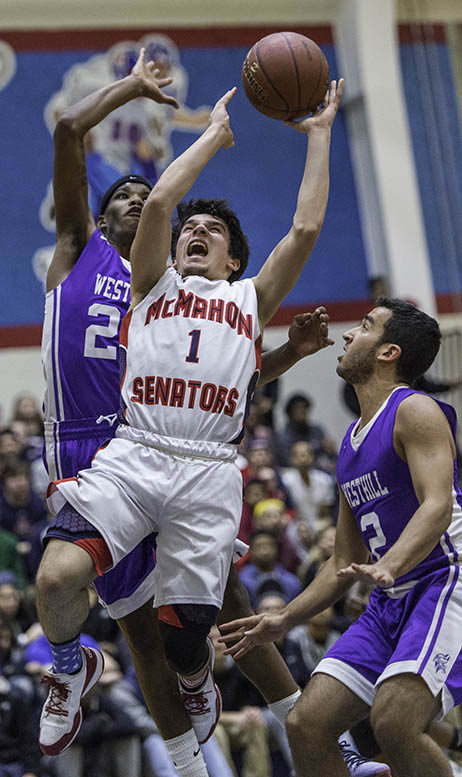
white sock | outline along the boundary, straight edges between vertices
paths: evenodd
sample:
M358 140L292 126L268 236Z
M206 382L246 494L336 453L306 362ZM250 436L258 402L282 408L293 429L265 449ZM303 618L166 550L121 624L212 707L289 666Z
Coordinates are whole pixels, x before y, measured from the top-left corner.
M183 734L172 739L165 741L166 747L180 777L209 777L201 750L194 730L192 728Z
M269 704L268 706L282 726L285 727L285 723L288 715L301 695L301 691L297 690L295 693L285 698Z
M346 742L349 749L353 750L354 752L359 753L358 747L357 746L352 736L349 731L345 731L339 738L338 741L341 742Z

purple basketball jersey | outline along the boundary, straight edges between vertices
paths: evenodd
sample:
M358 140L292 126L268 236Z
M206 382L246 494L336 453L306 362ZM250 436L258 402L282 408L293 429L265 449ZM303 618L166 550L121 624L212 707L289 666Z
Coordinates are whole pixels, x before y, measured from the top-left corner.
M42 344L42 357L46 382L44 406L45 422L45 445L44 458L51 480L75 477L79 470L89 468L96 452L106 441L114 436L119 406L119 336L120 324L130 305L130 266L107 241L99 230L95 230L68 277L56 288L47 294ZM140 607L152 596L155 561L152 537L146 537L117 567L95 581L96 590L113 618L121 618ZM48 535L61 537L51 529Z
M358 423L354 422L348 430L342 443L337 466L337 479L347 501L350 506L374 561L379 560L397 540L419 506L407 464L397 455L393 443L393 434L396 412L401 402L415 392L408 388L395 389L376 415L358 435L353 434ZM459 558L462 551L462 495L457 485L456 472L454 468L453 511L451 524L431 553L410 571L395 581L395 587L418 580L426 575L459 563ZM435 399L449 422L454 438L456 429L456 415L452 406Z
M118 346L120 323L130 304L130 266L107 241L99 231L95 230L70 274L59 286L47 294L42 345L42 357L47 385L44 403L44 409L46 420L59 422L113 416L117 413L119 406L119 383Z

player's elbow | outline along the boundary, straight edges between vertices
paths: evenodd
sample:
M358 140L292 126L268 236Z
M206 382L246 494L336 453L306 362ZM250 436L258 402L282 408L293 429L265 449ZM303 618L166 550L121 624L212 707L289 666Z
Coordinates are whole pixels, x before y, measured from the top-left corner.
M57 121L54 131L54 144L61 144L80 137L78 130L78 125L76 120L73 116L66 112L64 112Z
M150 218L170 217L173 209L167 192L162 190L163 188L156 185L155 189L152 190L144 206L143 211L146 211Z
M292 237L297 246L307 251L312 249L318 237L322 227L323 219L313 220L303 220L295 218L291 229Z

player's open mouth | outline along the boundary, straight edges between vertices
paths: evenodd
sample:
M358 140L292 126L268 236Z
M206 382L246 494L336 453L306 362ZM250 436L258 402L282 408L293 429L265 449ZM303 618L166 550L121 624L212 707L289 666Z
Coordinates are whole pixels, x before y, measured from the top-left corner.
M195 255L206 256L208 253L208 247L206 243L199 240L194 240L189 243L187 250L187 255L190 256Z

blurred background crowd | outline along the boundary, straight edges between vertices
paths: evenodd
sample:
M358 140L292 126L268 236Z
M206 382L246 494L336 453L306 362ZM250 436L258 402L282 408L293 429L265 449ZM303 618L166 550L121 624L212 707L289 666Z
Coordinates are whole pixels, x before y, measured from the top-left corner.
M50 519L46 505L48 477L42 461L43 423L38 398L23 392L15 398L11 416L0 429L0 775L7 777L168 777L176 773L140 693L128 650L118 629L90 588L91 612L83 628L83 644L98 645L105 651L106 667L101 681L85 700L84 724L74 744L59 757L51 759L41 756L37 743L37 726L45 691L40 684L41 674L51 665L51 654L36 617L34 581L42 553L42 538ZM255 612L276 612L310 583L323 563L333 552L336 528L337 494L335 479L337 448L319 423L309 394L295 393L284 402L281 425L273 423L278 402L278 381L274 381L256 392L239 454L244 493L240 538L249 545L248 555L237 564ZM244 677L217 642L215 670L225 707L206 759L211 777L290 777L291 768L286 739L261 696ZM368 601L369 590L356 583L343 599L302 626L294 628L277 647L301 688L307 684L314 667L343 631L360 615Z

